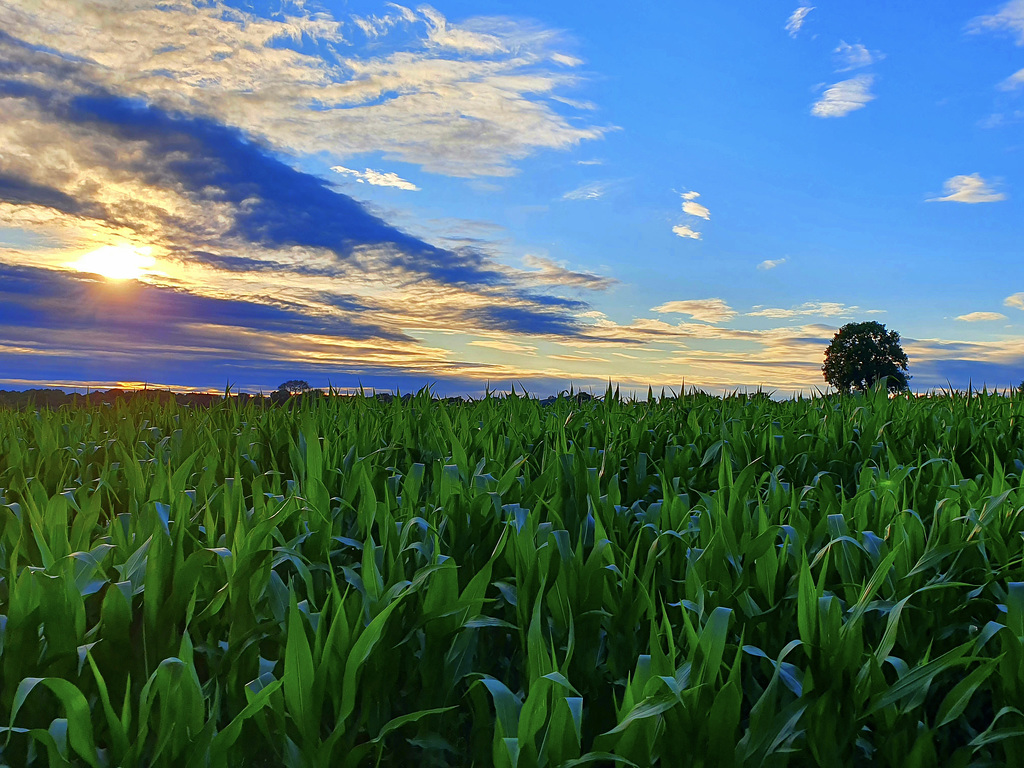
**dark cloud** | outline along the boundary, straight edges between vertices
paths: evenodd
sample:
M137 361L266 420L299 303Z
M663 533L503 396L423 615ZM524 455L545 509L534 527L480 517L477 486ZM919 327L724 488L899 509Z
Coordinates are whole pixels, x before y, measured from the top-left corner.
M149 285L134 281L112 282L103 278L31 267L0 264L0 326L7 327L5 334L10 342L17 326L29 333L36 331L65 330L80 332L84 340L97 333L126 333L140 350L167 344L200 345L203 341L202 334L193 329L198 324L209 324L271 333L284 332L331 335L351 339L384 339L394 341L412 341L409 337L366 320L356 302L337 297L338 308L354 310L347 316L314 314L301 305L285 302L262 304L248 301L200 296L185 290Z
M574 336L579 335L579 328L574 320L562 314L539 310L533 307L515 306L499 306L495 305L469 310L463 316L479 323L486 327L511 332L539 335Z
M954 389L966 390L969 385L979 389L985 384L989 390L995 389L1016 388L1024 379L1024 354L1018 360L1007 363L997 363L966 359L934 360L916 363L912 360L908 371L914 376L910 383L915 391L948 388L951 384Z
M516 333L536 333L539 326L564 336L578 336L582 328L571 313L588 308L587 303L532 291L476 247L439 248L392 225L317 176L293 168L239 130L207 118L171 112L144 101L118 96L89 83L89 65L0 34L0 95L29 101L51 122L88 129L98 140L114 139L134 148L130 153L100 152L114 177L128 175L158 189L169 189L200 205L227 205L232 221L229 229L212 239L203 222L174 219L166 211L143 200L100 201L100 185L76 188L75 195L23 178L0 176L0 200L46 206L68 214L90 217L151 236L154 224L178 239L171 247L181 259L199 261L225 271L279 273L337 278L354 269L373 269L374 263L408 286L423 281L427 291L432 283L472 291L498 304L491 312L479 312L476 317L490 329ZM329 250L339 263L285 264L243 255L217 253L225 243L242 241L270 249L297 246ZM510 299L530 307L512 310L502 305ZM375 250L367 263L358 252L369 247ZM57 83L48 89L38 83Z
M175 185L195 201L232 204L235 224L227 234L260 245L274 247L302 246L328 249L345 258L360 246L375 245L393 246L393 265L447 284L470 286L493 286L508 282L504 274L487 266L486 259L439 249L392 226L367 211L358 201L331 188L326 181L288 166L239 131L206 118L172 114L150 104L107 94L74 96L57 117L79 124L86 124L120 140L146 143L147 149L128 169L155 186Z
M80 201L57 189L10 175L0 173L0 201L21 205L39 205L73 215L85 215L93 217L100 213L101 209L87 201Z

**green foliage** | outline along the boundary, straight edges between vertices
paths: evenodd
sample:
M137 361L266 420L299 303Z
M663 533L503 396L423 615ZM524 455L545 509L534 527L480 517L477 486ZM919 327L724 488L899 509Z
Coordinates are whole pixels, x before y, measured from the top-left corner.
M223 768L238 766L724 766L885 765L1024 766L1024 413L1021 399L983 393L891 400L878 388L862 398L828 397L779 403L764 398L691 396L633 401L563 397L546 406L517 396L450 405L430 399L305 398L291 410L224 402L207 409L137 401L84 409L0 411L0 765Z
M901 336L895 331L886 332L884 324L873 322L847 323L836 333L825 353L825 359L822 370L825 380L839 392L866 391L878 384L893 392L907 390L910 377L906 374L908 359L899 342Z

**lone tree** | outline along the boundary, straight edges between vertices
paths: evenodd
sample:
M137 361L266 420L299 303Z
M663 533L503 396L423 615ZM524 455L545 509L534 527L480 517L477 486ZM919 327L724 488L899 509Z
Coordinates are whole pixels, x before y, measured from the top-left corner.
M302 394L310 390L311 388L307 381L300 380L290 380L281 384L278 389L280 391L285 391L292 395Z
M908 359L901 347L899 333L895 331L887 332L884 325L873 321L844 325L835 335L826 351L822 369L825 380L840 392L865 391L884 378L888 390L894 392L907 390L910 376L904 373L907 369Z

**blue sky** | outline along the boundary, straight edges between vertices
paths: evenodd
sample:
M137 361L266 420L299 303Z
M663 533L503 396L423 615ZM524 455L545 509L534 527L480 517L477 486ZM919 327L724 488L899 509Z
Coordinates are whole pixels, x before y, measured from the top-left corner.
M1024 377L1024 0L975 4L908 2L884 9L840 3L646 4L639 10L599 3L457 2L410 6L389 3L45 0L0 2L0 387L149 384L257 391L299 377L316 386L399 388L470 394L516 382L537 393L614 381L625 388L698 386L714 392L763 386L788 394L826 388L820 369L827 342L844 323L875 320L901 333L914 388L1017 385Z

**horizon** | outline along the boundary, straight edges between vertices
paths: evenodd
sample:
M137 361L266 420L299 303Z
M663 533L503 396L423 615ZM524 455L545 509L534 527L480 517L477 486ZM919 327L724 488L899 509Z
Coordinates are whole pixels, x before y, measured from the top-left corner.
M825 349L841 325L874 319L901 335L913 393L1015 389L1024 379L1024 197L1024 0L935 5L918 0L879 13L867 8L771 2L745 8L643 7L623 24L622 9L581 4L439 2L412 7L384 2L49 0L0 2L0 389L106 389L127 383L157 388L268 393L295 377L322 389L415 392L428 385L442 397L507 390L604 392L608 380L628 393L693 386L710 394L760 390L807 395L830 389L820 373Z

